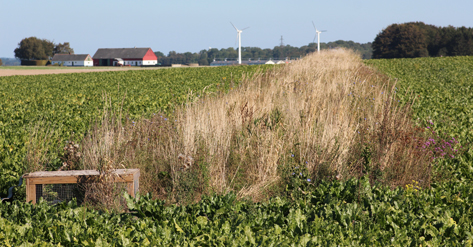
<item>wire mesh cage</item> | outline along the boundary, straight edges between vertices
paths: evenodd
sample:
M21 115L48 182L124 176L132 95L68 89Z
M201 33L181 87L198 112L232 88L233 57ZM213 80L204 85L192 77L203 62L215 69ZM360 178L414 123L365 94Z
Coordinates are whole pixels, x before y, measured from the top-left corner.
M65 201L69 201L76 198L80 204L84 196L84 189L78 184L36 184L36 201L39 201L41 197L42 199L54 204Z
M92 170L80 170L76 171L59 171L47 172L43 171L26 174L22 177L26 182L26 195L27 193L26 201L35 204L41 198L53 204L65 201L69 201L73 198L76 198L79 203L82 202L87 186L97 184L103 176L98 171ZM138 191L139 187L139 179L140 173L139 169L115 169L110 174L110 182L112 182L114 190L127 191L133 198Z

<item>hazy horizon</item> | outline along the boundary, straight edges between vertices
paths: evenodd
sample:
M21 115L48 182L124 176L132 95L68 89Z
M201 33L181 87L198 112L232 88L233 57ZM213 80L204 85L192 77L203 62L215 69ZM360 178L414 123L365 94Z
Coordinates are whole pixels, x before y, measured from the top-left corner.
M0 24L0 30L4 37L0 41L0 57L13 58L15 49L23 38L34 36L58 43L68 42L77 54L93 54L99 48L151 47L155 52L159 51L167 55L169 51L184 52L198 52L203 49L236 47L236 32L230 22L240 29L248 27L242 34L242 46L269 48L279 45L283 35L285 45L299 47L311 43L315 35L312 20L319 30L328 30L320 35L322 43L340 40L362 43L372 42L378 33L391 24L418 21L437 26L473 27L473 20L469 13L473 7L473 1L460 0L447 3L438 0L430 1L423 0L411 1L382 2L371 0L361 2L345 1L318 2L306 0L290 2L278 0L270 1L255 1L244 0L234 4L221 1L201 1L197 2L144 0L138 2L118 1L94 1L86 0L78 2L32 1L14 1L0 0L0 8L3 20Z

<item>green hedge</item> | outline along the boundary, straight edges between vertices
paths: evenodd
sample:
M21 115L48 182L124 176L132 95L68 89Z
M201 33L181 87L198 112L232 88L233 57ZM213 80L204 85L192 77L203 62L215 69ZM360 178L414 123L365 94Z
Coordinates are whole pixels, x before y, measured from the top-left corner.
M21 60L21 65L32 66L43 66L51 64L51 61L49 60Z

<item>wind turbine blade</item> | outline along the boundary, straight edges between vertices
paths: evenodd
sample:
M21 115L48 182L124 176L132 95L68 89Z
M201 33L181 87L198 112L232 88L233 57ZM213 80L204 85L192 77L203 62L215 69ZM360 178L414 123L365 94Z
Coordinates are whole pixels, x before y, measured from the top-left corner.
M251 27L247 27L241 30L241 31L245 30Z
M237 32L238 31L240 31L233 25L234 24L230 22Z
M319 31L322 32L327 32L327 30L321 30L323 31Z
M315 43L315 38L316 40L317 35L315 35L312 43Z
M237 33L235 44L235 46L237 46L239 35L239 33Z
M314 27L315 30L317 30L313 21L312 22L312 23Z

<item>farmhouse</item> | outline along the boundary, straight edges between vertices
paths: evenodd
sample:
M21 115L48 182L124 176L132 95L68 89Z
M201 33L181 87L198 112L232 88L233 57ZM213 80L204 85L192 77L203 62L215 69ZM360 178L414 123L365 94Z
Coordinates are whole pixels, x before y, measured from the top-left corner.
M93 60L89 54L55 54L52 59L51 62L54 66L56 64L66 66L85 66L90 67L88 66L93 66Z
M153 52L151 48L134 48L101 48L97 50L93 57L94 66L108 66L127 65L131 66L152 65L157 65L157 56Z

